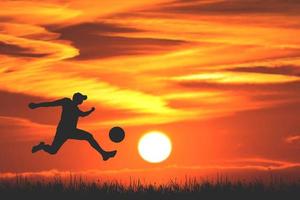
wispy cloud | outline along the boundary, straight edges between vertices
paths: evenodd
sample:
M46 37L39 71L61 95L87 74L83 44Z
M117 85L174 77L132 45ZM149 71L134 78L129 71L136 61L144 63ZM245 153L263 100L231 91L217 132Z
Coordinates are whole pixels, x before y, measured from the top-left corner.
M59 4L58 2L38 3L28 2L22 6L22 19L15 2L1 4L8 9L0 16L12 18L9 23L1 23L1 37L3 49L1 58L2 66L1 90L54 99L72 95L75 90L87 93L97 106L128 111L134 115L120 119L110 119L102 123L107 124L118 121L128 125L169 123L175 121L184 121L190 119L226 115L237 111L231 102L248 103L252 109L274 104L274 101L265 101L263 105L253 100L260 94L244 92L241 96L220 88L244 86L253 87L258 84L263 87L273 87L274 84L283 85L297 81L297 67L299 52L299 39L289 36L295 34L300 30L277 27L263 26L267 19L254 16L261 24L245 25L242 19L229 24L222 19L212 18L204 13L194 13L193 17L180 18L169 10L162 12L160 8L155 6L160 4L166 7L192 11L194 6L207 10L219 10L220 15L226 13L226 8L239 10L239 12L247 13L240 1L225 2L221 1L167 1L131 1L124 4L104 3L110 8L102 12L97 11L88 4L83 3ZM199 90L198 85L220 85L217 98L196 98L207 94L207 88ZM228 104L226 111L213 106L197 109L197 105L211 105L215 103ZM258 12L264 6L247 1L246 5L254 5L249 9ZM296 2L278 3L271 9L276 10L276 5L295 8ZM274 62L280 66L294 66L289 68L274 69ZM187 109L185 105L196 105L191 109ZM263 70L254 66L266 66ZM196 16L202 16L203 20L199 20ZM164 16L168 12L172 17ZM198 87L180 87L193 85ZM93 3L97 8L100 3ZM187 95L191 98L181 98Z
M289 136L285 138L285 142L289 143L290 144L296 143L300 141L300 135L291 135L293 136Z
M279 172L283 175L281 178L285 176L291 177L291 171L299 171L300 163L296 163L276 160L272 160L261 158L247 158L245 159L238 159L234 161L229 161L222 164L202 165L204 166L193 165L189 166L179 165L172 165L164 167L144 168L127 168L112 170L100 170L94 169L74 172L68 171L60 171L55 169L42 171L14 173L12 172L0 173L0 178L14 178L20 176L33 179L38 178L52 178L59 177L63 179L75 178L80 178L87 181L92 180L114 180L126 183L136 179L146 183L152 182L161 183L167 182L171 180L183 181L192 175L193 179L201 179L205 173L206 180L208 177L213 178L219 174L220 175L226 176L237 179L246 177L250 175L249 180L258 178L265 179L270 179L270 172L274 171ZM141 174L145 174L142 179L138 178ZM165 178L161 178L159 174L164 174ZM159 179L155 177L160 177ZM152 175L156 174L156 176Z
M258 73L267 74L276 74L283 75L296 76L300 76L300 71L299 66L294 66L290 65L292 66L273 66L275 67L269 66L261 66L245 67L241 67L231 68L227 69L228 71L239 72Z
M0 127L1 131L0 138L1 139L0 143L17 143L27 141L31 141L42 138L49 137L53 134L51 132L52 130L54 133L55 127L50 125L42 125L38 123L31 122L31 121L20 118L10 117L6 117L0 116Z
M206 13L218 15L223 14L233 15L238 14L270 14L277 13L291 15L296 15L298 14L297 10L300 6L298 0L291 1L287 1L267 0L263 1L255 0L214 0L202 1L200 0L192 1L176 0L169 4L162 4L161 10L178 13L201 14Z

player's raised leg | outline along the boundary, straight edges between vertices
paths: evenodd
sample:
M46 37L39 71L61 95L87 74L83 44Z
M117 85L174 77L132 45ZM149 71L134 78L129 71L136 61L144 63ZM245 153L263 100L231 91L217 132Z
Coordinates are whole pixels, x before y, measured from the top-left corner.
M48 153L51 154L56 154L57 152L64 143L66 140L66 138L62 137L60 137L57 133L51 145L47 144L46 144L43 142L41 142L37 145L32 148L32 153L34 153L38 151L43 150Z
M108 160L110 158L115 156L117 151L106 151L101 148L101 147L94 138L91 134L85 131L80 129L76 129L74 133L70 137L70 139L84 140L88 141L90 145L102 155L104 161Z
M38 151L42 150L42 147L46 144L44 142L40 142L40 143L32 147L32 153L36 153Z

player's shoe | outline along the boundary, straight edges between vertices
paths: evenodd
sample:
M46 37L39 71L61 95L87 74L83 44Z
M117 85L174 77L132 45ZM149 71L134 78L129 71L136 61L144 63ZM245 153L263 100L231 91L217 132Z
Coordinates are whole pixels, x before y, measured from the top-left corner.
M103 153L102 156L104 161L108 160L110 158L114 157L116 155L117 151L115 150L116 151L111 151Z
M42 149L43 146L45 145L44 142L40 142L38 145L34 146L33 145L32 152L33 153L34 153Z

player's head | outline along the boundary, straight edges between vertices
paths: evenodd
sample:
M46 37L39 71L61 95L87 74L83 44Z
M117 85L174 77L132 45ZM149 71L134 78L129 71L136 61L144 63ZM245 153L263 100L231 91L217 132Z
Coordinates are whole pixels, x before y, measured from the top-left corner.
M87 96L82 94L78 92L76 93L74 93L72 98L73 102L77 105L82 104L83 101L87 99Z

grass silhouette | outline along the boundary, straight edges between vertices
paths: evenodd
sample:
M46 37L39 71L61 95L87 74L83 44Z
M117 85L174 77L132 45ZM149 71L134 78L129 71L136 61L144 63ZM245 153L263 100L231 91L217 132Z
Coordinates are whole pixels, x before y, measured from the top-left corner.
M186 179L182 184L175 181L171 181L166 184L144 184L137 180L132 180L127 186L117 181L86 181L81 178L71 177L66 181L59 177L53 178L53 180L32 180L29 178L18 176L13 179L0 179L0 196L6 199L82 199L108 199L112 200L117 199L127 200L132 199L146 200L151 199L155 200L162 199L178 200L201 199L277 199L300 199L300 181L285 182L281 179L272 179L270 182L266 183L261 180L257 180L249 182L245 181L236 181L234 182L220 176L215 180L200 181L195 179Z

